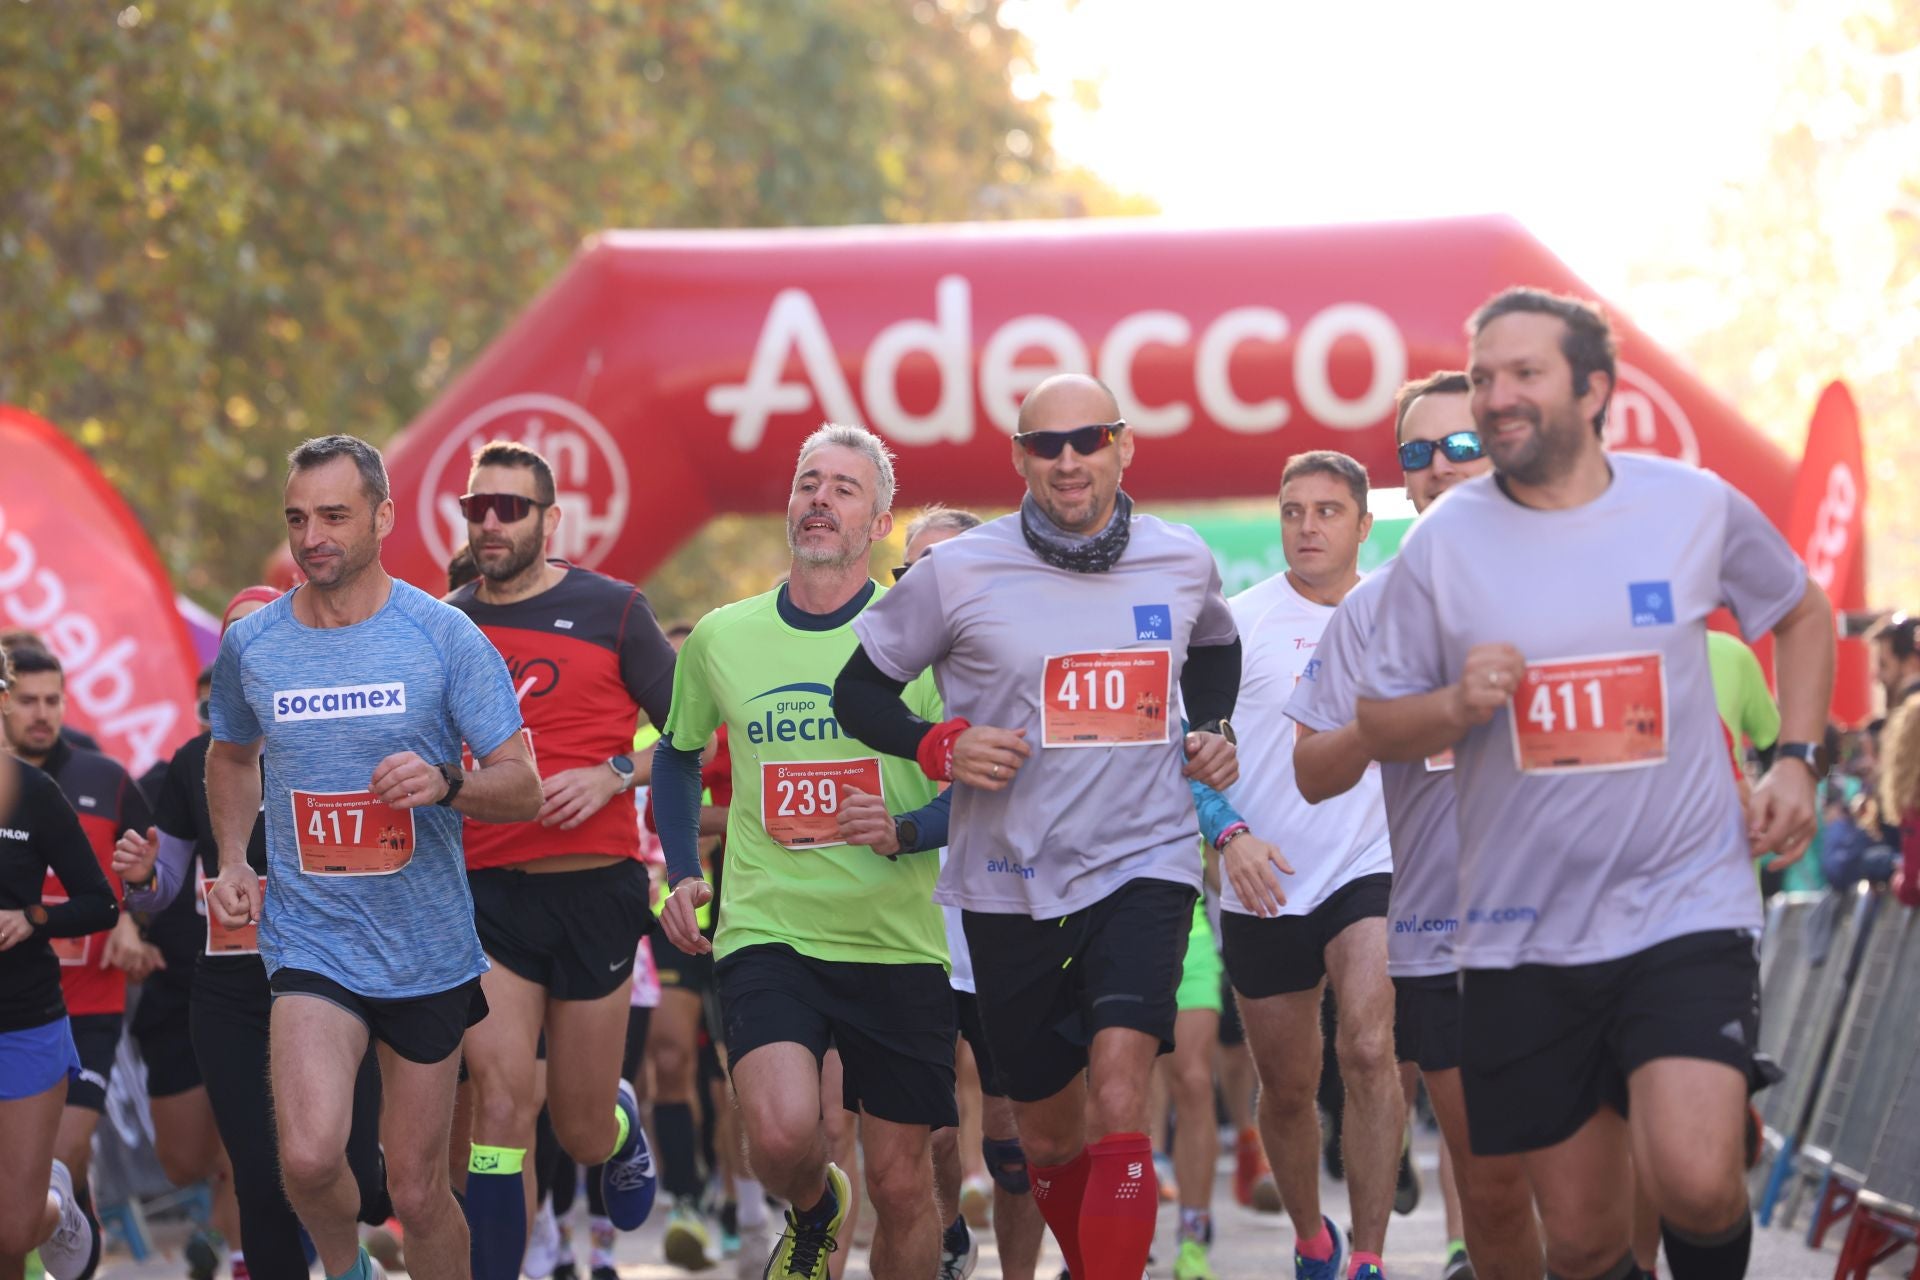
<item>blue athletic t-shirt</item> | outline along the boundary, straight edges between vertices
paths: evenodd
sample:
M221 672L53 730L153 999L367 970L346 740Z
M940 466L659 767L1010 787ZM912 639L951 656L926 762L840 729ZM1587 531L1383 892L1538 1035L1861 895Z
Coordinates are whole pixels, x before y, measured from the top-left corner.
M430 764L461 761L463 741L477 760L500 748L523 724L511 680L498 652L466 615L395 579L388 602L368 620L344 628L317 629L296 620L290 592L229 628L214 668L211 704L212 733L216 740L246 744L264 738L269 885L259 932L260 950L270 973L285 966L320 973L363 997L406 998L449 990L488 968L475 929L462 849L460 816L450 808L431 806L402 811L366 807L363 796L380 761L397 752L413 751Z

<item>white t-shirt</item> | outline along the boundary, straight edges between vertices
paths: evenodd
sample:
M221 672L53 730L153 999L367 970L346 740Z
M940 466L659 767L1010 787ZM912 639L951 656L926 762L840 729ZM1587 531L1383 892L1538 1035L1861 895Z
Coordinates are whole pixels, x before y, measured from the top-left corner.
M1360 782L1347 793L1310 806L1296 786L1293 757L1297 728L1285 709L1309 668L1334 608L1308 600L1294 589L1283 571L1228 601L1243 643L1243 674L1233 722L1237 735L1241 778L1224 794L1255 835L1277 847L1296 872L1281 883L1288 900L1281 913L1302 916L1358 877L1391 872L1391 855L1378 766L1369 765ZM1222 888L1222 909L1250 915L1227 879Z

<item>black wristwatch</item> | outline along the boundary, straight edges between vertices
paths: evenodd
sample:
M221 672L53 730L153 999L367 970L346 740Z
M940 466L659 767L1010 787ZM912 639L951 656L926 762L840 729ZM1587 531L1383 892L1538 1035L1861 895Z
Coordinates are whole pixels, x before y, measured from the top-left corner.
M464 784L464 775L459 765L443 763L436 766L447 787L446 793L435 804L442 807L452 807Z
M23 914L28 923L36 933L46 926L49 918L47 909L42 903L33 903L25 908Z
M1234 728L1229 719L1222 718L1192 726L1192 731L1202 733L1215 733L1223 737L1231 745L1237 746L1237 735Z
M919 852L920 832L918 825L912 818L904 816L896 816L894 820L896 839L900 853Z
M1805 764L1816 780L1825 778L1830 770L1830 761L1825 745L1802 742L1779 742L1773 749L1775 759L1788 758L1798 759Z

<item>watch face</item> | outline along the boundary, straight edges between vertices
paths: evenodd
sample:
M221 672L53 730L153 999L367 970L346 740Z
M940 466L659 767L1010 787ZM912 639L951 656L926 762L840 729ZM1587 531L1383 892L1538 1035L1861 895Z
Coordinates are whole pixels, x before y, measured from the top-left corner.
M616 772L625 777L631 777L635 771L634 763L628 756L618 755L609 759L608 764Z

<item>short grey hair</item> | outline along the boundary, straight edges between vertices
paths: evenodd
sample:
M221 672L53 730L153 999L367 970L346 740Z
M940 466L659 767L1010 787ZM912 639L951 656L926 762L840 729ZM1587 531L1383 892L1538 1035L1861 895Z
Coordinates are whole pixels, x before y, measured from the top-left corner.
M378 449L360 438L343 433L307 439L288 455L289 471L296 473L319 467L339 457L348 457L353 461L360 475L365 492L375 507L390 498L390 484L383 458Z
M796 469L813 453L822 448L832 446L848 448L866 457L876 471L878 485L874 508L876 514L890 510L895 490L894 455L878 435L861 425L824 423L804 440L800 448Z
M924 533L931 531L948 531L956 535L977 527L983 523L980 517L967 510L947 507L937 503L925 507L917 517L906 526L905 543L909 546Z

